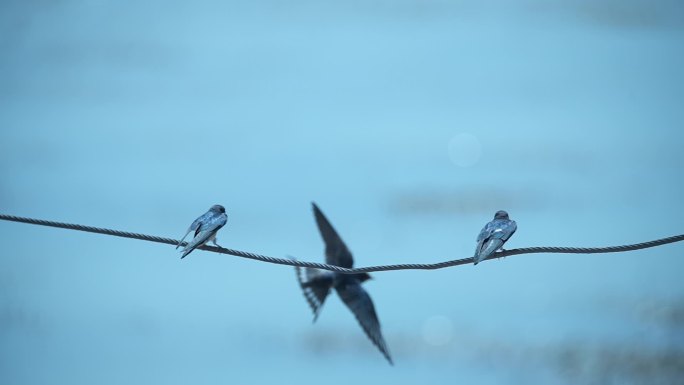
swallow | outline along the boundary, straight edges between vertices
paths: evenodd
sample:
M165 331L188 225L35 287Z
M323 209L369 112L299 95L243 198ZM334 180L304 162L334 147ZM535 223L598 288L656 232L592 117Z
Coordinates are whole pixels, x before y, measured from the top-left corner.
M191 231L194 231L194 238L186 244L182 251L181 259L186 256L194 250L210 241L215 245L219 246L216 241L216 232L220 229L227 223L227 217L224 206L218 205L214 205L205 213L192 222L186 233L179 242L176 248L180 247L184 240Z
M381 332L381 327L371 298L361 284L372 277L367 273L353 274L344 274L312 268L301 269L296 267L297 278L304 295L314 314L314 323L317 319L323 305L333 287L341 299L353 314L369 339L380 351L392 366L393 362ZM312 203L314 215L319 231L325 244L326 263L332 265L348 268L353 268L353 258L351 253L336 231L315 203Z
M516 221L510 220L507 211L500 210L496 212L493 220L486 224L480 233L477 239L478 244L473 258L475 265L486 259L498 250L502 249L504 244L515 232L517 228Z

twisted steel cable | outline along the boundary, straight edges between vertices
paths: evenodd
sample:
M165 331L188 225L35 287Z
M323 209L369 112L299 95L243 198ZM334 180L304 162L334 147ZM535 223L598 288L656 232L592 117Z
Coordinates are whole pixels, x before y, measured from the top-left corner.
M364 273L397 270L432 270L473 263L472 257L429 264L404 264L386 265L355 268L346 268L320 263L301 261L293 259L278 258L232 249L205 245L197 248L203 250L276 264L303 267L315 268L347 274ZM684 234L635 244L605 247L582 248L578 247L533 247L504 250L495 253L487 259L495 259L513 255L541 253L590 254L625 252L649 248L677 242L684 241ZM88 232L174 245L178 245L179 241L174 239L96 227L8 215L0 214L0 220L16 222Z

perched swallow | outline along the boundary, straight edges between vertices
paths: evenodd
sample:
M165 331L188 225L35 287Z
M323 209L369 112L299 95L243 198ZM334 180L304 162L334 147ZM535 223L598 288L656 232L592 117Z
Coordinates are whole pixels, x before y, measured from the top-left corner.
M372 277L368 273L352 274L344 274L312 268L305 268L303 275L300 268L296 267L297 278L306 300L314 312L314 323L331 289L335 289L342 300L352 312L370 340L381 352L391 365L394 365L382 335L380 324L371 298L360 284ZM327 264L348 268L352 268L353 264L352 254L316 204L312 202L315 219L326 246L325 251Z
M186 244L182 251L181 260L195 249L205 244L210 241L215 245L218 246L216 242L216 232L226 224L227 218L224 207L220 205L214 205L205 213L192 222L186 233L179 242L176 248L180 247L184 240L191 231L195 231L194 238Z
M504 244L515 232L517 228L516 222L509 219L507 211L497 211L492 221L486 224L480 233L477 239L478 244L473 258L475 265L484 260L498 250L502 248Z

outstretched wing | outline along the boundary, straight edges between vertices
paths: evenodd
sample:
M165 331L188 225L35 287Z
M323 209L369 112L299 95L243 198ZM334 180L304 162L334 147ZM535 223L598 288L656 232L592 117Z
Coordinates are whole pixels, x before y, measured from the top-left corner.
M325 251L327 264L336 265L341 267L350 268L353 266L353 258L351 253L345 244L325 216L315 203L312 203L315 219L320 232L326 246Z
M314 314L313 323L317 320L323 305L329 293L333 283L334 273L311 268L301 268L296 266L295 268L298 282L306 300Z
M338 285L336 289L340 297L346 305L352 312L367 336L380 351L392 366L393 364L389 351L381 333L381 329L379 321L375 311L373 303L367 292L362 288L361 284L357 282L353 282L345 285Z

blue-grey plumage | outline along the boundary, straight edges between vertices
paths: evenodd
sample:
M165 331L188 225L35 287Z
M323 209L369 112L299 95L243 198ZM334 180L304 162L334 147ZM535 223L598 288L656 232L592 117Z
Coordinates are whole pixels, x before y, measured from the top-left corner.
M484 260L503 247L504 243L514 234L517 228L516 221L510 220L507 211L497 211L493 220L486 224L480 233L477 239L478 244L473 258L475 265Z
M183 242L183 241L191 231L195 232L193 239L186 244L182 251L181 260L195 249L211 241L217 246L216 239L216 232L220 229L227 223L227 217L224 206L218 205L213 205L207 212L196 219L190 226L187 232L179 242L176 248L178 248Z
M297 279L307 301L314 313L314 323L318 317L322 307L331 289L334 288L344 303L349 308L368 337L390 363L393 364L390 354L381 332L381 327L372 300L361 284L372 277L367 273L356 274L344 274L312 268L296 269ZM326 263L333 265L349 268L353 267L353 258L351 253L340 237L325 216L314 203L313 208L315 219L325 244Z

